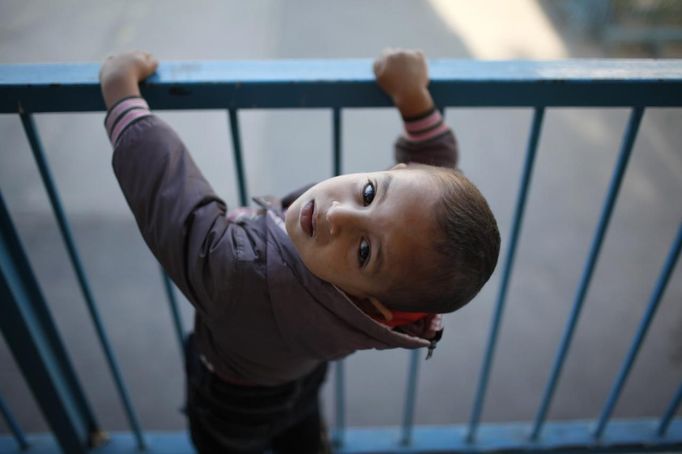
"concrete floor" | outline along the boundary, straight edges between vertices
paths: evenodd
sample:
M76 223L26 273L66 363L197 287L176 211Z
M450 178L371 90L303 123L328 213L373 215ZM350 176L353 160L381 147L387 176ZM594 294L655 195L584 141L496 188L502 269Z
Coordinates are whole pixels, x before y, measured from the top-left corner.
M385 46L422 48L430 57L469 58L552 58L601 56L599 48L562 32L534 2L521 2L511 11L501 11L485 1L475 7L441 1L320 2L315 0L230 2L87 2L74 0L51 3L29 1L0 3L0 63L99 61L112 52L136 48L149 50L163 60L375 57ZM547 113L484 416L484 421L522 421L534 418L592 237L628 113L621 109L551 109ZM103 113L38 115L36 120L97 301L144 429L178 430L186 424L181 414L183 375L157 266L141 240L110 170L110 150L102 127ZM651 109L646 113L577 332L549 417L558 419L591 418L598 414L629 344L682 215L682 109ZM127 426L18 119L0 114L0 185L88 396L106 430L126 430ZM331 114L325 110L240 113L250 193L280 195L304 183L328 177L331 166ZM433 359L421 365L416 424L464 423L469 417L499 278L499 269L474 303L446 319L446 334ZM506 241L531 117L528 109L447 109L447 122L457 131L462 151L461 167L489 199ZM621 417L659 416L679 385L682 371L682 275L678 265L614 416ZM408 359L405 351L358 352L346 361L348 426L399 425ZM162 112L185 140L210 181L233 207L237 201L225 112ZM343 113L344 171L382 169L390 164L391 144L401 125L393 110L350 110ZM4 342L0 342L0 391L25 431L35 432L47 428ZM333 421L332 376L324 392L325 410ZM192 308L183 304L184 326L191 326ZM301 168L287 163L305 160L315 164Z

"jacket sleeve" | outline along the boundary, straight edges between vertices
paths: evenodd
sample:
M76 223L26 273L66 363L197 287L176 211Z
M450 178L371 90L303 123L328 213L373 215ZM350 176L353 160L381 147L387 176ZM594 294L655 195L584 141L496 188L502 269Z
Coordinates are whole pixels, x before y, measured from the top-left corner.
M229 304L230 296L239 292L234 287L240 283L238 262L242 259L252 259L253 249L245 231L239 224L230 222L225 218L226 205L215 193L198 168L175 131L159 118L151 114L145 105L135 114L117 112L115 105L104 121L114 147L113 168L117 179L147 245L171 278L192 304L201 312L224 310ZM123 118L111 120L118 115Z
M458 146L454 134L444 121L439 111L435 107L429 111L416 117L403 119L405 132L395 141L395 159L397 163L417 163L443 167L457 168L458 156Z

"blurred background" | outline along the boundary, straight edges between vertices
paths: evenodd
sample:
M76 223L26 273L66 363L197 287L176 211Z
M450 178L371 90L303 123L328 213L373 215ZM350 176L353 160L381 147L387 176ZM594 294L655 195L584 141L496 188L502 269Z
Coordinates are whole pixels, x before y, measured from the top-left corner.
M420 48L431 58L492 59L639 58L680 58L682 54L682 2L654 0L592 1L333 1L308 0L194 1L105 1L61 0L56 2L0 0L0 64L27 63L101 62L110 53L133 49L147 50L162 60L325 58L374 58L386 47ZM628 114L628 109L548 109L483 419L487 421L526 421L534 417L586 257ZM143 426L147 430L182 430L183 370L157 265L143 243L111 171L110 152L100 113L36 115L37 124L99 308ZM592 418L599 412L633 335L682 215L682 112L678 109L647 109L569 357L549 417L560 419ZM124 417L18 117L0 114L0 185L87 395L106 430L127 430ZM331 176L331 112L320 110L240 111L249 193L281 195L304 184ZM499 268L474 303L446 318L446 333L432 360L421 363L416 424L444 424L468 421L499 280ZM504 254L532 113L529 109L450 109L445 113L461 144L461 168L481 189L496 213L503 239ZM678 265L614 416L637 417L660 415L682 378L682 273ZM405 351L356 352L346 361L348 426L399 425L408 363ZM181 135L208 179L233 208L238 201L225 111L169 112L160 113ZM391 165L392 143L401 130L399 115L392 109L346 109L343 113L343 171L378 170ZM31 433L48 429L5 343L0 339L0 391L23 428ZM332 374L323 394L327 417L333 422ZM191 328L192 310L183 299L183 319L186 329Z

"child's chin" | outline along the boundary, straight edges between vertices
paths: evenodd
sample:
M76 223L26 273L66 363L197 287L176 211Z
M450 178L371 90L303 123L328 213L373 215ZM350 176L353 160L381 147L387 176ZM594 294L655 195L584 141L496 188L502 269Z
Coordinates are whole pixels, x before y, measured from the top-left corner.
M291 205L290 205L285 214L285 228L289 236L293 237L296 233L295 227L298 216L299 208L296 201Z
M298 224L299 222L297 214L298 212L294 209L295 213L292 213L293 204L289 209L286 214L285 221L285 229L299 257L303 258L303 254L301 249L304 234L301 230Z

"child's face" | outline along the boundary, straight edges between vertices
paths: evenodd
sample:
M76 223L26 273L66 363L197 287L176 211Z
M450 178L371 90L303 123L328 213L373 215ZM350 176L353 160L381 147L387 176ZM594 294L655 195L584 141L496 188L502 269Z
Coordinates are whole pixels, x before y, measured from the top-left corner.
M432 253L430 243L437 231L433 209L440 196L440 190L435 181L425 170L397 167L389 171L344 175L326 180L310 188L290 206L286 214L286 229L306 267L318 277L332 283L351 295L362 298L374 297L379 299L393 283L403 279L409 279L415 270L430 263Z

